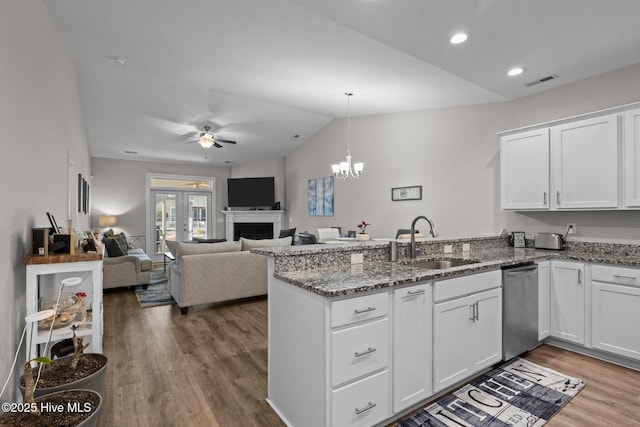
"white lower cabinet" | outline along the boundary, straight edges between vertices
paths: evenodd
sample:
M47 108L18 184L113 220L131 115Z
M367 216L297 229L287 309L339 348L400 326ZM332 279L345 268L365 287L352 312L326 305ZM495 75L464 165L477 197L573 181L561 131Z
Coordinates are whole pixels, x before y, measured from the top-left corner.
M640 335L637 331L637 327L640 323L640 269L598 265L592 265L592 347L640 361Z
M550 336L568 341L576 344L585 345L585 298L586 294L585 287L585 268L583 263L564 261L551 261L550 306Z
M389 403L390 395L389 384L390 344L390 328L388 314L390 297L388 292L372 294L329 302L330 319L329 340L329 359L330 421L332 426L367 426L375 424L390 417Z
M390 416L389 405L389 371L385 370L366 378L336 389L331 392L331 426L371 426L384 420Z
M537 262L538 266L538 336L539 342L550 336L550 261Z
M461 381L475 373L502 360L502 304L501 271L493 271L485 273L439 281L434 284L433 334L433 386L435 393Z
M414 404L429 397L432 393L432 378L431 373L432 365L432 308L431 287L430 283L425 283L393 290L393 332L392 336L393 344L393 373L392 378L393 412L397 413Z
M388 367L389 359L389 319L384 318L331 333L331 342L330 346L331 358L331 385L335 387L352 380Z

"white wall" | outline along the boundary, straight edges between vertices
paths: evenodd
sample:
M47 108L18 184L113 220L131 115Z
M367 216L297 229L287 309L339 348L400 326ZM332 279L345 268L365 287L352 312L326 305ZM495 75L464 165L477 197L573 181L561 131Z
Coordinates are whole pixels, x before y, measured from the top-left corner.
M353 160L365 162L364 176L359 180L335 181L335 215L331 217L307 216L307 179L330 175L330 164L343 160L346 153L346 123L344 119L335 120L286 158L287 209L289 214L289 226L311 231L319 227L339 226L346 230L355 230L358 223L364 219L372 225L367 230L375 237L393 237L397 228L407 228L414 217L424 214L432 219L442 237L497 234L503 226L510 230L563 232L566 222L577 222L579 237L640 239L640 228L636 225L640 212L511 213L499 211L499 146L497 132L628 103L640 101L640 64L515 101L409 113L351 118L351 149ZM423 185L423 200L391 202L391 187ZM422 222L417 225L423 229L426 223Z
M0 175L4 206L0 228L0 380L4 383L24 325L25 307L25 270L22 259L31 249L31 227L49 227L46 212L52 212L60 224L68 218L69 189L67 157L70 152L76 163L74 172L89 176L89 155L74 65L60 35L52 23L47 10L41 0L0 1L0 55L3 59L0 74L0 140L4 157ZM76 217L75 228L84 229L89 225L87 215L81 214ZM8 393L1 397L5 400L17 399L17 394L12 382ZM18 362L24 362L25 353L23 348Z
M145 235L146 219L146 173L156 173L211 177L216 177L216 208L214 229L217 237L224 237L224 229L223 216L220 212L225 206L227 198L226 181L230 174L230 168L214 168L147 162L91 158L91 168L93 176L92 184L92 227L97 227L99 215L109 214L118 216L118 229L131 236Z
M356 225L364 220L372 225L366 230L374 237L394 237L398 228L408 228L413 218L424 214L433 220L441 236L452 237L496 233L500 227L495 220L496 198L495 183L498 179L499 159L494 124L507 125L503 118L507 108L505 103L355 118L351 120L351 151L354 161L363 161L365 165L364 173L360 180L334 181L334 217L313 217L307 215L307 179L331 175L330 164L343 160L346 153L346 125L344 119L336 120L322 130L287 158L287 189L290 226L303 230L315 231L317 227L340 226L344 230L357 230ZM423 185L423 199L418 201L391 201L391 188L396 187ZM418 223L418 229L424 229L426 222Z

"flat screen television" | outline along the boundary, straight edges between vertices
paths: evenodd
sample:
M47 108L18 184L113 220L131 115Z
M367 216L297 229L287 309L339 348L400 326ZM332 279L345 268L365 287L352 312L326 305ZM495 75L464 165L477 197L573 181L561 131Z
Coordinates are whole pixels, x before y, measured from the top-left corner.
M275 184L274 177L255 177L253 178L231 178L227 180L228 188L228 206L234 208L253 208L272 207L275 203Z

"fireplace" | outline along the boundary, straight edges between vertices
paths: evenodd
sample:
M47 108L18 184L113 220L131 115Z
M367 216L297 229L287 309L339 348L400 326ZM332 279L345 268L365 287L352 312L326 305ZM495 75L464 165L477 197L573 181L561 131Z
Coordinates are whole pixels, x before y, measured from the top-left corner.
M233 240L237 241L242 237L249 239L253 239L257 240L262 239L271 239L274 237L273 232L273 223L255 222L250 223L238 222L234 222L234 236Z
M222 212L225 217L225 239L237 241L241 237L253 239L278 238L284 218L284 211L280 210L268 210L240 211L226 210ZM243 231L237 232L239 224L240 230L247 225L251 226L248 231Z

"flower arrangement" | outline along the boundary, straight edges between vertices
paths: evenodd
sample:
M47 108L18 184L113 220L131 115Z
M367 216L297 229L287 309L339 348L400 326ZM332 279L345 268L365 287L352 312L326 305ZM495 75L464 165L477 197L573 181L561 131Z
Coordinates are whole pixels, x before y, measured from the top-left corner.
M366 227L370 225L370 224L363 220L360 224L357 225L357 226L360 230L360 234L366 234Z

